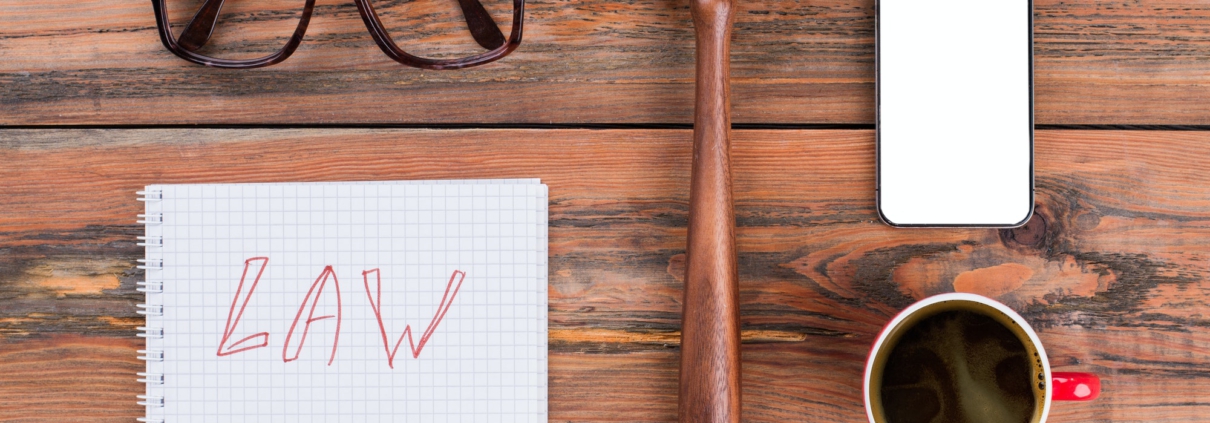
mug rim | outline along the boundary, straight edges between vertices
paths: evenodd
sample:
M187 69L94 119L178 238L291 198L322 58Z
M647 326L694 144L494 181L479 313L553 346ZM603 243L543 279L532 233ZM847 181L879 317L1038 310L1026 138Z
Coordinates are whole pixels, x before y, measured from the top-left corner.
M904 320L925 308L938 303L952 301L968 301L988 306L1002 313L1017 324L1028 337L1039 357L1048 389L1044 393L1042 411L1037 423L1043 423L1047 421L1052 401L1050 388L1052 373L1047 355L1039 338L1036 333L1024 318L1007 306L993 299L981 295L969 293L946 293L928 297L912 304L901 311L883 327L869 351L863 377L863 399L868 423L887 423L875 421L870 395L870 382L877 352L884 347L887 340L893 329L899 326Z

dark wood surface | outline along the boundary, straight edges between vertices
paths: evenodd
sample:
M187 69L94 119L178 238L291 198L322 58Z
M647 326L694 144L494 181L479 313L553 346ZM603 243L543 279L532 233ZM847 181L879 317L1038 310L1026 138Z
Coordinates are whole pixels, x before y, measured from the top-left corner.
M351 1L319 0L304 44L288 62L263 70L227 71L197 67L175 58L159 44L148 0L8 0L0 3L0 422L129 422L143 411L135 405L139 316L135 314L139 225L134 191L148 183L539 177L550 186L550 415L552 421L676 421L692 138L690 130L556 130L544 125L693 123L694 35L688 1L528 0L524 43L516 53L488 67L451 73L400 67L376 49ZM1024 229L896 230L879 223L873 207L874 141L870 130L736 130L731 145L742 348L743 421L864 422L860 383L866 351L883 324L911 301L946 291L976 292L997 298L1023 314L1038 330L1056 370L1101 373L1105 392L1097 402L1055 404L1051 422L1102 421L1191 422L1210 414L1210 171L1210 2L1183 0L1035 0L1037 123L1150 130L1044 130L1037 132L1037 215ZM873 122L873 0L737 1L731 57L733 121L740 124L839 125L867 129ZM358 124L429 125L520 124L548 129L357 129ZM194 125L283 125L282 129L190 129ZM297 124L340 124L348 129L289 128Z
M138 324L135 261L138 257L135 190L147 183L346 180L491 177L539 177L550 186L550 413L552 421L675 421L680 321L690 167L690 130L87 129L0 130L0 419L4 422L129 422L142 411L134 403ZM1051 422L1123 421L1186 422L1203 420L1210 410L1210 303L1210 153L1210 133L1195 131L1039 131L1037 135L1038 216L1027 228L1010 231L982 229L892 229L878 222L873 203L873 131L734 130L732 148L743 348L743 418L748 421L864 422L860 384L866 352L882 325L898 310L926 295L957 290L989 294L1021 312L1036 327L1057 371L1093 371L1103 376L1104 396L1090 403L1056 403Z
M695 100L690 187L681 325L679 395L678 415L681 423L739 423L741 416L741 340L738 275L731 163L730 44L735 8L735 0L692 0L691 7L696 39Z
M377 50L351 0L319 0L303 46L286 62L270 68L243 72L201 68L173 57L158 42L149 0L4 0L0 10L0 125L59 124L470 123L692 123L694 43L688 0L528 0L524 42L516 53L489 67L457 72L422 71L400 66ZM1210 2L1189 0L1035 0L1037 122L1041 124L1208 125L1210 119ZM737 2L732 61L734 117L736 123L873 123L873 0L763 0Z

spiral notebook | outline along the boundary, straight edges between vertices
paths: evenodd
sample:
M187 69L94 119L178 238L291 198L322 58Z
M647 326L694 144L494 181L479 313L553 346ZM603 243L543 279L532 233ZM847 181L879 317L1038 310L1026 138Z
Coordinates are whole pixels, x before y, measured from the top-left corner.
M138 358L146 361L146 371L139 374L147 392L139 396L149 422L546 422L547 410L547 188L537 180L474 180L316 183L152 185L142 190L145 257L141 262L146 276L139 284L147 299L139 308L148 323L139 330L147 345Z

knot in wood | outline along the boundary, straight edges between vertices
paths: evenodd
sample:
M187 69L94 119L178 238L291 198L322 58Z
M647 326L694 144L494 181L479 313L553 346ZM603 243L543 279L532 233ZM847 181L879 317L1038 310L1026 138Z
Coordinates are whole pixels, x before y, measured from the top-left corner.
M1036 247L1040 245L1045 238L1048 227L1048 220L1040 211L1036 210L1034 214L1026 224L1018 228L1006 229L1000 230L1000 238L1005 245L1014 244L1023 246Z

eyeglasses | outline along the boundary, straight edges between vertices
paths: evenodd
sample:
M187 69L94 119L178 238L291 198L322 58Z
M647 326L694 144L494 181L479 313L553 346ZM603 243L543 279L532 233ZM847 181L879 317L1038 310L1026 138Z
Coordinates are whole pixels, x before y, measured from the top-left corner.
M490 63L511 53L521 44L524 0L490 0L486 6L478 0L457 0L461 10L461 20L448 0L354 0L360 15L375 42L387 56L404 65L426 69L458 69ZM315 5L313 0L233 0L224 7L224 0L152 0L162 44L173 54L192 63L219 68L246 69L272 65L287 59L301 43ZM508 23L507 15L511 13L510 36L505 40L498 22ZM404 43L418 55L407 53L396 41Z

